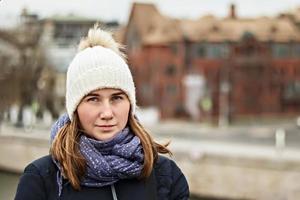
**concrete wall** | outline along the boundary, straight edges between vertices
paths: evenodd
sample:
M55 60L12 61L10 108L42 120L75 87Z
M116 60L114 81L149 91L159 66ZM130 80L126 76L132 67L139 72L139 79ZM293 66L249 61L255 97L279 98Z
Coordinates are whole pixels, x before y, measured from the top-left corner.
M179 166L187 177L190 187L191 193L201 196L234 199L252 199L293 200L300 199L300 168L299 152L287 150L280 152L275 149L247 146L231 146L219 143L208 143L197 141L186 141L173 139L170 147L174 154L174 158ZM18 136L0 135L0 169L4 169L10 171L21 172L28 163L35 159L44 155L48 154L49 142L47 138L37 138Z
M263 149L259 155L259 149L251 155L252 148L248 148L248 154L242 151L239 154L240 147L232 147L232 152L227 150L222 146L217 144L213 144L216 148L205 148L205 143L203 148L193 148L193 145L187 146L183 149L175 148L175 159L188 179L191 192L200 196L206 196L218 198L239 199L259 199L264 200L268 199L277 200L293 200L300 199L300 166L299 158L292 157L290 152L277 152L276 149ZM198 147L202 147L200 143ZM215 151L217 147L219 150Z
M42 138L35 138L22 136L10 135L0 135L0 169L7 170L13 172L18 172L18 173L23 171L24 167L32 161L44 155L47 155L49 151L49 140Z

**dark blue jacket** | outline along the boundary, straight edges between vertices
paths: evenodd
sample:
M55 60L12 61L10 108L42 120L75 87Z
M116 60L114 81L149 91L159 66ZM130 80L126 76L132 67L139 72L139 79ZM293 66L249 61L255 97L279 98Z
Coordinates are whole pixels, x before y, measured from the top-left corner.
M108 200L113 199L111 187L107 186L99 188L88 187L84 187L79 191L74 190L68 181L64 181L61 197L58 197L58 186L56 176L58 170L56 166L49 155L48 155L33 162L26 167L23 174L20 179L15 198L15 200L59 200L57 199L66 200L64 199L73 200L101 200L99 199ZM129 179L121 180L114 184L118 200L148 200L185 200L189 198L189 191L188 184L185 177L174 161L160 155L154 166L154 170L149 178L145 180L133 179Z

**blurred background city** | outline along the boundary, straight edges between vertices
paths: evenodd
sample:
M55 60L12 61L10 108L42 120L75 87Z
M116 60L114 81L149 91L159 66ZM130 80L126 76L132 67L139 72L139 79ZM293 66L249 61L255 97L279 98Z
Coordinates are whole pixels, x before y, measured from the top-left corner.
M125 45L129 63L136 85L139 118L158 141L171 140L171 149L174 153L174 158L187 177L192 195L191 199L300 199L300 83L300 0L261 0L223 0L201 1L193 0L179 1L163 0L159 1L101 0L48 1L26 0L0 0L0 163L0 199L6 200L13 199L19 176L26 165L33 160L48 153L50 127L61 114L65 113L65 82L67 66L77 51L76 47L79 41L96 22L106 29L112 31L116 40Z

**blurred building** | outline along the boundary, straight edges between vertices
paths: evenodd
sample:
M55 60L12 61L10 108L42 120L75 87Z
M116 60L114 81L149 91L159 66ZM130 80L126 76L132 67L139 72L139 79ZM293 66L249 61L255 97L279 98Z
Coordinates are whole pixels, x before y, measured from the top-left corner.
M85 35L90 27L97 21L77 16L71 15L65 16L55 16L41 20L40 24L41 23L43 27L43 33L41 39L41 43L46 53L47 57L47 61L52 65L56 72L55 79L55 93L57 97L55 101L57 105L55 107L60 109L64 108L65 98L64 100L65 92L65 83L66 73L68 65L76 53L76 46L81 37Z
M119 27L118 23L114 21L110 22L103 22L93 19L72 15L57 16L41 19L38 16L27 11L27 9L23 9L16 26L8 28L0 27L0 58L1 70L0 79L1 87L0 109L8 109L13 103L22 109L23 105L29 106L37 102L42 110L50 110L54 117L64 110L65 104L65 83L67 67L77 52L77 46L81 38L87 34L89 28L93 27L97 22L100 26L113 31ZM22 86L18 82L23 82ZM21 86L27 89L21 89ZM8 80L10 82L8 87Z
M134 3L132 8L129 20L122 40L127 47L129 59L137 86L138 104L142 106L156 106L160 109L162 118L168 118L184 116L190 116L196 119L211 117L225 123L232 119L242 116L254 116L288 114L300 113L300 35L299 28L295 22L289 18L280 17L276 18L263 17L250 19L238 18L234 4L230 6L228 17L220 19L213 16L205 16L195 20L185 20L173 19L161 14L153 4Z

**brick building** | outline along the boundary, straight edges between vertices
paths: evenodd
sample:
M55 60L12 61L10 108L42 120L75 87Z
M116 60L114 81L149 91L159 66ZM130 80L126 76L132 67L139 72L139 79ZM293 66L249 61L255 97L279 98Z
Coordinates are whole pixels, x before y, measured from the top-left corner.
M300 112L300 34L299 30L293 21L285 17L272 18L264 17L249 19L238 18L233 4L230 8L228 17L220 19L213 16L204 16L196 20L180 20L170 18L161 14L153 4L134 3L132 8L130 16L121 41L127 46L127 52L137 86L138 105L143 106L157 106L161 113L162 118L170 118L184 116L190 116L196 120L207 117L219 118L226 121L241 116L253 116L285 114L296 114Z

